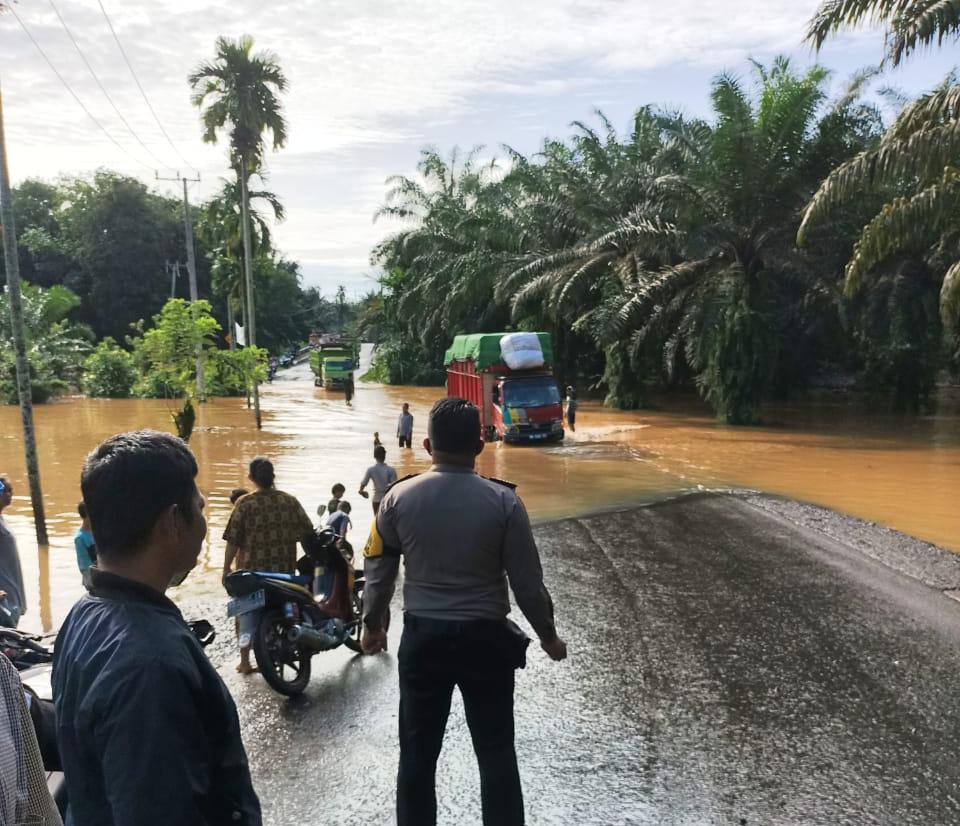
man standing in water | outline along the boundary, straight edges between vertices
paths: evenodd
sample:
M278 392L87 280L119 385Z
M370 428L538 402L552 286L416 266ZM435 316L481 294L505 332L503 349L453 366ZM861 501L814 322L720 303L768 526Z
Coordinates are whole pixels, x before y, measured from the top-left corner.
M450 396L436 403L431 412L424 446L434 459L430 471L395 484L384 498L364 552L365 572L363 649L371 654L387 649L386 619L402 555L405 561L404 628L399 651L400 697L400 760L397 797L398 826L433 826L436 822L435 774L454 688L459 686L480 770L484 826L523 826L523 802L514 744L513 694L515 669L524 667L528 638L509 620L508 580L518 604L540 638L542 647L553 660L563 660L568 652L554 627L553 604L544 584L539 556L526 511L510 485L480 477L474 470L476 456L483 450L478 409L468 401Z
M397 434L400 448L411 448L413 431L414 419L413 415L409 411L409 403L404 403L402 407L402 411L398 419Z
M0 476L0 626L16 628L20 618L26 611L26 599L21 566L16 540L3 519L2 512L11 504L13 496L13 488L7 476Z
M374 489L372 503L374 517L378 513L381 501L388 488L397 481L397 474L394 468L386 464L386 450L381 444L374 448L375 464L368 468L360 485L359 494L367 499L369 495L366 491L366 486L372 482Z
M260 805L252 785L236 708L229 692L174 603L164 593L195 566L206 534L203 499L196 486L197 463L185 442L171 435L150 431L119 434L102 443L88 456L81 477L82 492L97 543L98 564L89 570L85 584L89 592L72 609L58 635L52 677L58 727L57 738L68 791L73 826L162 826L188 824L260 826Z
M227 543L223 572L224 580L231 571L235 560L238 568L275 573L294 573L296 567L298 542L305 545L313 536L313 525L299 501L291 495L275 489L274 484L275 475L273 463L265 457L256 457L250 462L248 476L256 490L238 500L232 512L223 536ZM250 646L259 622L260 611L253 611L240 616L239 627L240 662L236 670L242 674L250 674L256 670L250 662Z

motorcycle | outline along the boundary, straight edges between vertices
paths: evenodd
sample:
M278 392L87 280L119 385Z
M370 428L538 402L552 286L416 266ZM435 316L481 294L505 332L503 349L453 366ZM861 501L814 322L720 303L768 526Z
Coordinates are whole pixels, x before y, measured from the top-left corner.
M297 566L298 574L290 574L241 570L227 575L224 585L232 598L228 604L228 615L235 618L258 611L258 622L252 636L253 653L261 673L269 686L279 693L290 697L302 694L310 680L312 656L342 646L361 654L363 572L355 570L338 546L338 538L334 530L318 529Z

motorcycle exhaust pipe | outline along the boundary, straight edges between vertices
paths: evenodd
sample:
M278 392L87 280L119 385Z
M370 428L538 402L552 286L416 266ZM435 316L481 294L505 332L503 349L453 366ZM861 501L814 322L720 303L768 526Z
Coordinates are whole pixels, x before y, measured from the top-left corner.
M287 632L288 640L302 650L306 650L312 653L316 653L334 648L343 642L342 623L337 626L337 620L331 620L322 628L316 628L299 624L293 625Z

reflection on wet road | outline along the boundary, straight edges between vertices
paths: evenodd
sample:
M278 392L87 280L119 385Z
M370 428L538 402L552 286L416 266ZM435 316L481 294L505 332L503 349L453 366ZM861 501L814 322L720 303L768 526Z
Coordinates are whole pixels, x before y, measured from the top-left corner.
M553 523L537 528L548 581L557 605L558 626L570 645L570 660L556 665L532 645L527 669L518 674L516 739L531 826L757 824L923 825L960 823L960 768L954 756L960 720L954 689L960 679L960 605L814 533L788 525L736 498L704 494L617 514ZM256 782L270 825L310 822L391 825L397 752L397 683L395 655L363 659L338 650L315 659L315 676L304 697L288 702L273 694L260 679L235 675L229 640L217 643L229 686L237 699ZM456 699L438 776L440 824L479 825L479 783L461 705Z

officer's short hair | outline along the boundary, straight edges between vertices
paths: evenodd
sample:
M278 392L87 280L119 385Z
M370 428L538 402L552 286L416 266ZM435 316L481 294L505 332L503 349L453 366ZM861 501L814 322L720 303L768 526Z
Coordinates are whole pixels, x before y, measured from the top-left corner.
M474 453L481 434L479 409L469 401L458 397L446 397L435 403L430 412L428 430L432 448L439 451L451 453Z
M98 554L109 560L135 555L148 540L160 515L172 505L177 504L187 520L194 514L193 499L196 495L195 479L198 469L195 458L184 441L169 434L147 430L117 434L103 442L88 455L81 476L81 486L83 498L97 543Z

